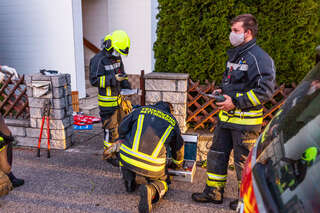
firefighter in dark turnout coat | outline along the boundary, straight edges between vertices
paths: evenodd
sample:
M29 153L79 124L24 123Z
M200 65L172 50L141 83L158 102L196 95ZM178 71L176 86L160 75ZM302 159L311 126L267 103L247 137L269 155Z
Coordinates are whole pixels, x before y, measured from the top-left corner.
M170 147L174 167L181 168L184 156L184 144L177 121L170 112L170 104L166 102L159 102L154 105L145 106L136 109L123 120L119 127L119 131L120 139L123 141L120 147L120 164L122 171L126 189L129 193L135 190L135 178L136 174L143 176L147 179L148 184L140 186L140 193L141 199L139 205L139 212L149 212L152 207L151 202L157 202L168 191L166 161L167 153L167 148Z
M228 59L222 82L221 89L216 91L223 93L226 100L217 104L220 110L219 115L219 121L214 133L213 143L207 157L207 176L206 187L202 193L194 193L191 198L198 202L212 202L218 204L223 202L224 187L227 179L227 170L230 152L234 149L234 161L237 174L237 178L240 184L242 169L246 159L259 134L263 119L263 111L262 104L271 98L274 91L275 83L275 72L274 63L271 57L257 45L255 37L258 26L255 17L250 14L245 14L234 18L231 22L231 27L230 42L235 48L228 50ZM235 209L238 203L238 199L230 203L230 208Z
M119 108L121 100L120 95L120 89L131 89L131 87L126 76L120 54L127 56L130 46L130 41L128 36L124 31L118 30L105 37L103 44L103 49L90 60L90 81L93 86L98 87L98 102L100 111L100 115L105 132L104 143L105 152L104 153L104 159L111 160L110 155L106 155L108 149L118 136L118 126L125 114Z

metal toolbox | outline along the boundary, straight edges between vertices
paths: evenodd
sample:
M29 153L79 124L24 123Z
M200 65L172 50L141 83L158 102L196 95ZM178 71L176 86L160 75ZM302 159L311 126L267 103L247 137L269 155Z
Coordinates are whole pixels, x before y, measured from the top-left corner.
M168 169L168 172L172 179L173 180L188 182L193 182L193 178L195 174L196 170L196 163L197 149L198 135L196 134L182 134L182 138L184 139L185 143L185 152L184 156L183 169L178 170ZM169 156L168 161L169 164L171 160Z

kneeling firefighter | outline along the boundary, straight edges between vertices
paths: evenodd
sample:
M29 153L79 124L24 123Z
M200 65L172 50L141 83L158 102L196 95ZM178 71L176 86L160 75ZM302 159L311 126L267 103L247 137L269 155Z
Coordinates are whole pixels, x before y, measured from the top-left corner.
M9 193L14 187L18 187L24 184L24 180L16 178L11 171L12 159L13 155L12 154L12 142L14 139L11 135L11 133L4 121L1 114L0 115L0 197Z
M120 30L116 30L105 37L102 45L103 49L90 60L90 79L91 85L98 87L98 101L101 119L104 131L104 150L103 159L104 159L113 164L116 159L115 153L110 151L109 149L112 143L114 143L116 138L118 138L118 126L125 115L124 111L120 109L121 100L120 93L120 89L132 89L124 70L124 64L123 66L121 55L128 56L130 45L130 40L126 32Z
M135 178L137 174L146 178L148 184L140 186L140 195L139 212L150 212L152 208L152 203L156 202L164 196L168 189L169 178L167 180L167 171L166 160L168 147L170 148L173 162L173 168L181 168L184 156L184 142L181 136L180 129L176 120L172 114L172 105L166 102L159 102L154 105L144 106L136 109L126 117L124 118L119 127L119 137L122 142L120 148L120 164L124 182L127 192L134 192L136 185Z

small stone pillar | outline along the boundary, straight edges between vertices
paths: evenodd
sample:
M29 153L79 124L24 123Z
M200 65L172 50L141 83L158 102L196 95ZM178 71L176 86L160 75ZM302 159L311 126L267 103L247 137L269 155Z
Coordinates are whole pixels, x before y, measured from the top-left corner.
M50 120L50 140L51 148L56 149L66 149L72 144L73 126L73 115L71 89L71 78L70 74L60 74L53 76L47 76L40 74L34 74L26 77L27 92L30 110L30 127L26 128L26 137L21 138L17 137L18 145L27 146L37 146L41 127L43 106L46 101L51 101ZM45 94L39 97L39 93L34 86L36 84L41 84L41 83L45 84L49 83L49 91ZM41 147L43 148L47 148L47 124L45 120L42 136Z
M177 119L182 133L185 133L187 130L186 120L187 116L187 89L189 74L175 73L170 73L152 72L144 76L145 82L145 95L146 105L150 104L154 104L159 101L164 101L169 102L173 104L174 110L173 116Z

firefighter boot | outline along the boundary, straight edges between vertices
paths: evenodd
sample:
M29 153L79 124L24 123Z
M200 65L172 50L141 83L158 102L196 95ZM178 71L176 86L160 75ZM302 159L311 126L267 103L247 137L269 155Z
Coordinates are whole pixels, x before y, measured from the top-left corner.
M147 185L141 185L140 188L140 196L139 209L139 213L147 213L151 212L152 208L152 201L154 197L155 197L157 192L155 187L154 186L150 184L145 184Z
M237 199L232 201L229 203L229 206L232 211L233 210L237 210L239 200Z
M12 172L11 171L8 175L9 178L11 182L13 187L15 188L20 186L24 184L24 180L22 179L17 178L14 176Z
M222 204L223 202L223 197L224 189L222 188L218 188L206 186L203 192L201 193L193 193L192 195L192 199L197 202L201 202L205 203L210 202L217 204Z

